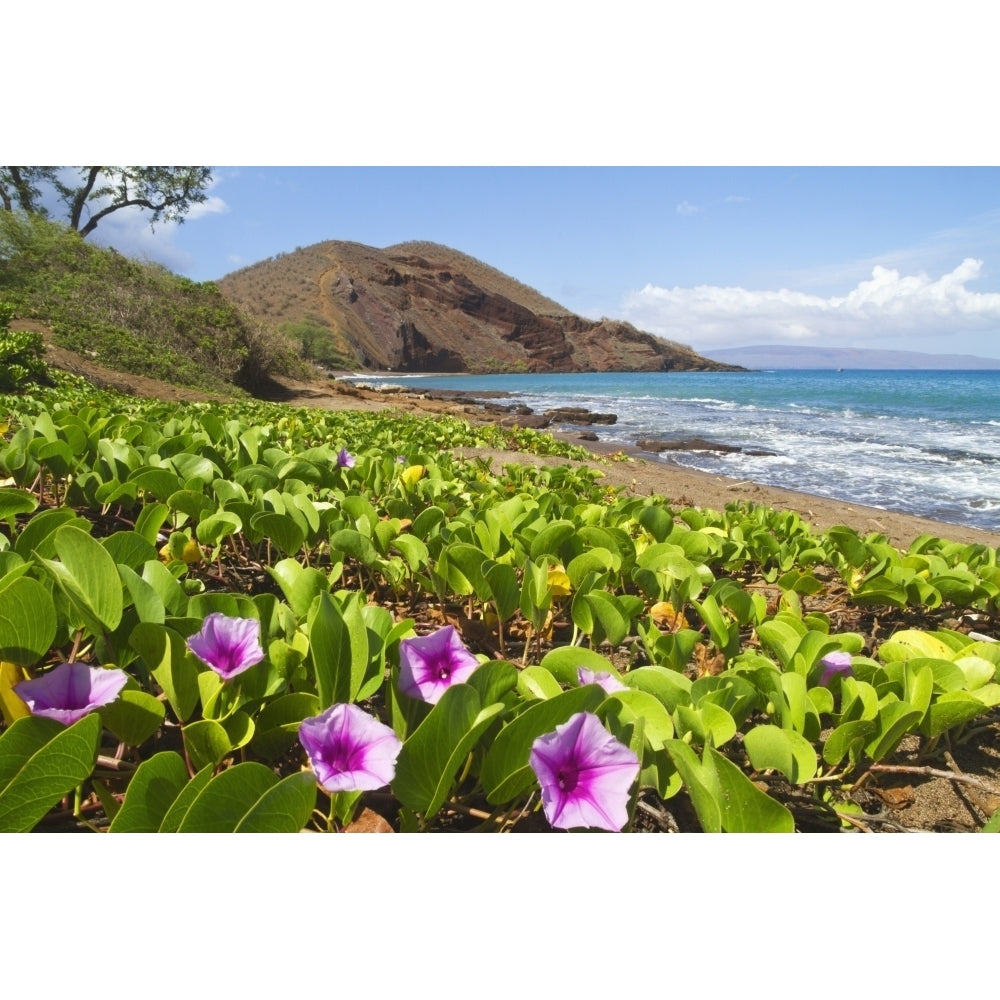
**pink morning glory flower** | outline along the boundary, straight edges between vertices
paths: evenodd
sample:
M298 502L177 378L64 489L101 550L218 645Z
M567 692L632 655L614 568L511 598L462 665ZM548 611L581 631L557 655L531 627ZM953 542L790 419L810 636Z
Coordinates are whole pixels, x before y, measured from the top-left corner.
M609 672L599 671L593 671L584 667L578 667L578 683L582 686L590 684L598 684L608 695L620 691L627 690L626 686Z
M449 625L430 635L401 640L400 645L400 691L412 698L435 704L451 684L464 683L480 663L475 656L465 647L453 626Z
M339 467L352 468L355 466L355 459L348 451L345 447L340 449L337 455L337 464Z
M49 718L70 726L95 709L114 702L127 682L127 675L123 670L94 668L82 662L64 662L42 676L16 684L12 688L26 704L33 715Z
M402 743L393 731L354 704L335 704L317 716L303 721L299 729L299 739L309 758L312 768L321 787L329 793L373 790L389 784L395 776L395 765Z
M628 819L627 809L630 789L641 768L635 753L607 732L598 718L590 713L577 713L553 732L537 737L532 746L528 761L541 786L543 811L550 825L558 829L595 828L616 832L624 827Z
M823 686L828 686L835 676L853 676L852 655L843 651L835 651L823 656L820 662L823 669L819 682Z
M260 624L258 620L230 617L216 611L205 619L201 631L187 640L187 647L226 682L261 661L265 655L260 643Z

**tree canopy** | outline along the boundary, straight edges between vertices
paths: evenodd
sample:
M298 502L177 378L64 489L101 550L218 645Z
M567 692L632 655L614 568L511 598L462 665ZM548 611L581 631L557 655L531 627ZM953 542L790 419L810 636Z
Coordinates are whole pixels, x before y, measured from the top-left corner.
M0 170L0 203L5 211L22 210L26 212L49 215L43 200L46 189L54 191L65 205L69 225L86 238L106 216L121 209L135 207L152 213L150 227L161 221L183 222L192 205L204 202L212 179L210 167L200 166L2 166Z

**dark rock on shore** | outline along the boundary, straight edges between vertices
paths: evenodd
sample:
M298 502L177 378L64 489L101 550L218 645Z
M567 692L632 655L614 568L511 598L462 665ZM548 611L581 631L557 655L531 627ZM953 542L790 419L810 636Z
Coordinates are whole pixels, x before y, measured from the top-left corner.
M756 449L744 451L741 447L710 441L697 437L667 440L649 439L643 439L636 442L636 447L642 450L659 453L665 451L706 451L724 454L735 453L741 453L753 456L770 456L776 453L760 449Z
M581 407L561 407L545 411L545 415L554 423L614 425L617 421L617 415L612 413L596 413Z

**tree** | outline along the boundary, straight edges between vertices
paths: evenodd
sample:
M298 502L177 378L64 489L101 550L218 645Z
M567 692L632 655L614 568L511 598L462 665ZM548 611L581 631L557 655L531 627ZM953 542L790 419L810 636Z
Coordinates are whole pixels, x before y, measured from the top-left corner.
M41 202L46 186L54 190L67 208L69 225L86 238L103 218L120 209L135 207L152 212L150 219L151 228L161 220L182 223L193 204L205 202L211 179L211 168L202 166L82 166L65 168L50 166L0 166L0 201L4 210L11 212L18 208L26 212L48 215L47 210ZM70 170L76 172L75 180L69 177Z

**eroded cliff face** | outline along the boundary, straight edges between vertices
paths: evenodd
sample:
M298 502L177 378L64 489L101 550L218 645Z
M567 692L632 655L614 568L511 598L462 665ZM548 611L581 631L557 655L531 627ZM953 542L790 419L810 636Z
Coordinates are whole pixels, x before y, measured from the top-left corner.
M725 370L731 367L702 357L686 347L645 334L626 323L611 320L591 321L575 315L521 283L460 252L434 244L410 243L379 250L358 244L334 241L315 245L231 274L218 283L223 293L269 323L308 321L325 326L360 367L413 372L496 372Z

